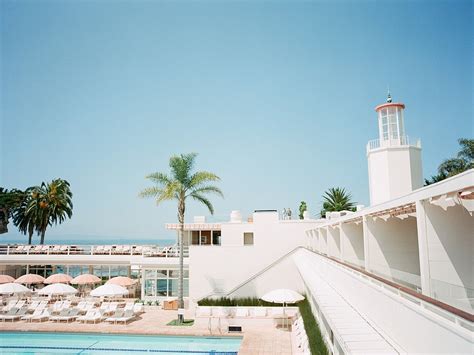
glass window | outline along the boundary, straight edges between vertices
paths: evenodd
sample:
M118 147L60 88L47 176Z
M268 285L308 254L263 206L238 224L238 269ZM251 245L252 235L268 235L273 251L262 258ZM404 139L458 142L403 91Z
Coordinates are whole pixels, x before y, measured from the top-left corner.
M154 279L149 279L145 280L145 296L155 296L156 282Z
M253 245L254 243L254 237L253 232L247 232L245 233L244 234L244 245Z
M157 293L155 293L159 296L167 296L167 280L165 279L161 279L157 280Z
M156 270L156 274L157 278L167 278L168 271L166 270Z
M168 283L168 296L174 296L174 297L178 296L178 280L172 279L170 279Z
M145 279L151 279L156 278L156 270L145 270Z

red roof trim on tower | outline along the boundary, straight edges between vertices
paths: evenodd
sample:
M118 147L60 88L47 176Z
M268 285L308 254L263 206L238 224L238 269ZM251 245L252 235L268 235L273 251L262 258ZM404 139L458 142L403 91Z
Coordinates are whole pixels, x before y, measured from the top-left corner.
M384 103L386 104L377 105L379 106L375 107L375 111L378 111L383 108L390 107L401 107L403 110L405 107L406 106L402 103Z

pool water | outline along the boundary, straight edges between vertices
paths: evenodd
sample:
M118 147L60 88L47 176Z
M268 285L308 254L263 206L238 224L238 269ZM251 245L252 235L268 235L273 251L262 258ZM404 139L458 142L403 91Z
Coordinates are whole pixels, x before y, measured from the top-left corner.
M172 355L195 354L236 355L241 343L242 337L204 337L170 336L120 335L85 333L55 333L33 332L2 332L0 336L0 354L78 354L82 355L95 354L139 354L143 353Z

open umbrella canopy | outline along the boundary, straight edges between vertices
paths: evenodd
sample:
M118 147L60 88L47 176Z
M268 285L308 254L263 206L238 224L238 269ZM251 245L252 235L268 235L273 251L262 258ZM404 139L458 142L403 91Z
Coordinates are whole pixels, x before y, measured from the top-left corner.
M73 278L70 276L66 274L60 273L51 275L47 278L44 281L45 284L64 283L70 283Z
M75 288L69 285L62 283L55 283L47 286L38 291L39 296L40 295L69 295L74 294L78 292Z
M0 284L0 294L9 294L24 293L31 292L31 290L24 286L20 284L11 282L11 283Z
M105 283L107 284L113 284L125 287L130 286L136 283L136 280L130 279L132 278L121 276L116 277L112 278Z
M94 275L90 274L83 274L76 277L69 282L72 284L83 285L90 284L94 284L102 282L100 281L102 280L98 277Z
M26 274L18 278L14 281L15 283L28 284L38 284L43 283L45 279L41 276L36 274Z
M298 302L304 299L304 296L292 290L288 289L277 289L266 293L263 297L262 295L261 299L268 302L277 303L284 303L282 304L294 303Z
M15 279L12 277L8 275L0 275L0 284L11 283L9 282L14 282Z
M101 286L100 286L90 292L90 295L96 297L113 297L126 295L130 292L127 289L121 286L113 284L106 284Z

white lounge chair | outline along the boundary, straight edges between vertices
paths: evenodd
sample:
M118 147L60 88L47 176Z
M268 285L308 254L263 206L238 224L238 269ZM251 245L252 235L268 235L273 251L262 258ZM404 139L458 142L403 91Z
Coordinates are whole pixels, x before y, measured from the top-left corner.
M120 317L116 318L116 319L115 323L119 323L124 322L122 323L126 324L130 321L135 318L135 316L133 312L133 310L126 310L128 311L124 311L123 315Z
M211 317L212 315L212 308L207 306L198 306L196 310L196 317Z
M32 318L35 317L40 316L42 314L43 310L41 309L36 309L32 314L28 314L21 317L22 320L31 321Z
M40 303L40 301L36 300L34 301L32 301L32 303L28 305L28 309L29 311L33 311L36 310Z
M51 316L51 314L49 310L48 309L44 309L40 315L32 317L30 319L31 322L35 321L39 321L42 322L44 320L48 320Z
M19 307L15 307L18 301L19 300L11 300L2 308L2 312L6 312L5 313L9 311L13 308L17 308Z
M265 318L267 315L267 308L265 307L254 307L253 312L253 316L256 318Z
M144 313L144 310L143 303L137 303L133 305L133 311L135 315L139 314Z
M224 307L214 307L212 310L212 316L215 317L222 318L226 318L229 314L228 309Z
M98 321L100 322L102 319L102 313L97 309L92 309L87 312L86 315L82 316L77 318L78 321L87 323L90 322L94 322L94 324Z
M124 317L124 311L122 310L116 310L114 314L111 316L105 319L105 321L110 322L116 323L117 319Z
M241 307L237 307L235 311L234 317L239 318L244 318L248 317L249 313L249 309L247 308Z
M10 314L2 315L0 318L4 322L7 320L11 320L12 322L15 320L21 319L24 315L26 315L28 309L25 307L23 308L18 309L13 307L9 313Z

